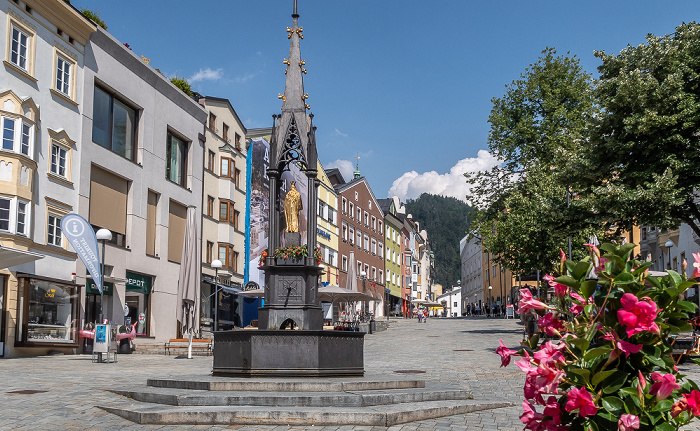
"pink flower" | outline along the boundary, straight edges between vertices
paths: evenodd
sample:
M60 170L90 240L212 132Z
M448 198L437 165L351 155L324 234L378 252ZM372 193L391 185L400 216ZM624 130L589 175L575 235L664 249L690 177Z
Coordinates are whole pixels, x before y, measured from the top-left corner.
M549 275L543 276L543 280L547 281L549 285L555 289L556 296L561 298L566 296L569 290L568 286L563 285L554 281L556 277Z
M600 257L600 252L598 248L593 244L587 243L583 245L587 247L588 247L590 251L594 254L595 257Z
M526 313L532 309L545 309L550 308L545 304L538 300L533 299L532 294L529 289L525 288L520 289L520 295L521 299L519 301L520 313Z
M570 297L580 302L581 304L572 301L572 305L569 310L572 314L579 314L583 312L584 306L588 303L592 303L592 300L589 298L587 302L582 296L575 292L570 292Z
M623 309L618 310L617 313L619 323L627 328L627 336L631 336L639 332L648 331L659 334L659 326L654 322L659 311L656 304L649 297L645 297L640 301L634 294L626 293L622 297L621 302Z
M561 423L561 411L560 406L556 397L550 396L547 400L543 414L544 414L545 418L543 422L547 429L547 430L554 429L559 429L557 428Z
M629 431L639 429L640 425L640 421L638 416L629 414L626 414L621 416L618 422L618 431Z
M678 416L684 411L689 411L689 408L685 397L677 402L672 405L671 410L671 415L674 419Z
M561 248L560 249L560 264L562 264L562 265L566 262L567 258L566 254L565 254Z
M688 407L688 410L695 416L700 416L700 391L694 390L689 394L683 394L684 399Z
M691 278L695 278L700 277L700 253L692 253L694 260L693 266L694 268L692 275L691 273Z
M638 372L638 383L637 388L638 396L641 398L647 385L647 382L644 376L640 370Z
M558 335L555 332L560 332L565 329L561 322L550 312L545 315L545 316L538 319L538 325L545 330L546 334L550 336Z
M618 349L625 353L625 357L629 357L630 354L634 354L640 352L643 346L644 345L636 345L623 340L618 340L620 341L617 341L616 345Z
M511 357L512 356L517 354L517 351L513 350L507 348L500 339L500 346L496 349L496 353L500 355L502 362L501 367L505 367L505 366L509 365Z
M545 364L547 365L560 363L560 364L565 362L565 359L561 352L566 348L566 345L562 343L563 344L556 345L550 341L548 341L540 347L540 350L534 353L534 357L535 361L539 364Z
M578 409L581 416L585 417L589 415L595 415L598 409L594 404L591 394L584 388L582 387L577 389L575 388L570 390L567 394L568 400L565 407L568 412Z
M657 401L662 400L668 398L675 389L680 389L680 386L677 384L675 375L671 374L662 374L654 372L655 373L651 373L651 377L655 382L652 386L649 392L652 395L656 395Z
M539 426L543 418L543 414L536 411L534 405L528 401L523 401L523 413L520 417L521 422L524 424L524 429L531 430L540 429Z

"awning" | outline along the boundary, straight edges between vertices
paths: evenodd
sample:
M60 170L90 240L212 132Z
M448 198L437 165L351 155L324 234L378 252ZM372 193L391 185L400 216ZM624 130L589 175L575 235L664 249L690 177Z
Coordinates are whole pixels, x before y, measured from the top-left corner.
M30 262L44 258L44 255L38 253L16 249L8 247L0 246L0 270Z

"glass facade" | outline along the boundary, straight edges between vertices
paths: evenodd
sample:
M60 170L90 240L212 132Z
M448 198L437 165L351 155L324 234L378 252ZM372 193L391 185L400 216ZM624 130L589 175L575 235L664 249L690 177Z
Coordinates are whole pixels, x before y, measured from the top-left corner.
M20 286L24 286L24 295L20 297L18 314L19 320L23 322L23 330L18 332L18 342L41 343L70 344L76 343L76 327L78 315L78 288L75 286L42 280L34 279L22 279Z

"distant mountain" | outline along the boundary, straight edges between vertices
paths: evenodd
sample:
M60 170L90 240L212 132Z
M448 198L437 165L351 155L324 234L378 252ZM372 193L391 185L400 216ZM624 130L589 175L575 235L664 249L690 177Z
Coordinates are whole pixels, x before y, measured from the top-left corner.
M470 208L467 204L453 197L446 197L424 193L417 199L405 203L407 213L412 215L414 220L420 223L421 229L425 229L435 257L435 272L434 283L440 284L445 288L455 285L460 278L460 266L461 266L459 245L461 240L467 232L469 225L468 215Z

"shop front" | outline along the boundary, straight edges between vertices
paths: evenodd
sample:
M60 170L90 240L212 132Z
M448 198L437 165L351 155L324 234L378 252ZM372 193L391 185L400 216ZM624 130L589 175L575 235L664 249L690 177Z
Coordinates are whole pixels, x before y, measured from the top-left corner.
M17 327L15 333L15 346L20 347L69 348L78 348L78 340L77 329L79 321L79 286L74 283L31 275L18 273Z
M244 297L239 294L242 286L238 283L231 283L231 286L219 284L218 290L217 294L219 298L215 298L215 287L213 280L205 278L201 285L200 312L200 329L202 333L212 333L214 325L215 307L218 301L218 330L228 330L233 329L242 325L242 315Z
M125 296L125 311L124 324L128 326L137 323L136 328L136 336L150 336L150 311L151 307L150 300L150 295L153 282L153 277L146 275L129 271L126 271Z
M100 312L100 292L92 279L87 279L86 282L85 319L85 323L98 323ZM103 315L107 319L107 311L111 308L107 305L110 303L113 296L114 286L112 282L104 282L103 294L105 303L103 305L102 303Z

